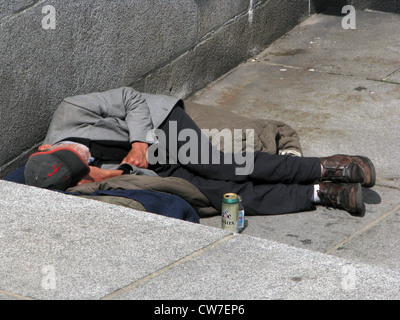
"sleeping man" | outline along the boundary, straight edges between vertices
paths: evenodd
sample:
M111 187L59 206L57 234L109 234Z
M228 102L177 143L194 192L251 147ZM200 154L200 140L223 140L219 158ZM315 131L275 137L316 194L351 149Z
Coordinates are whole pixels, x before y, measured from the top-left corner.
M322 158L272 154L249 149L243 152L221 152L214 146L185 111L183 100L163 95L142 94L131 88L124 87L107 91L66 98L54 113L47 135L39 151L31 156L25 167L25 180L28 185L62 191L74 185L103 181L110 178L128 174L156 175L162 177L178 177L186 180L199 189L208 199L214 208L220 209L223 194L232 192L242 196L245 209L247 214L280 214L314 210L317 204L344 210L353 215L363 215L365 211L361 187L372 187L375 183L375 167L367 157L359 156L337 155Z

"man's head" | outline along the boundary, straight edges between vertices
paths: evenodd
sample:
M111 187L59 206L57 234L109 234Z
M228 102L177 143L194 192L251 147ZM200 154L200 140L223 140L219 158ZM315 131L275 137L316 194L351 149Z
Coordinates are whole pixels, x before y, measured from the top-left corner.
M79 144L62 142L52 146L49 146L46 150L33 154L29 159L25 167L25 183L28 185L49 189L60 190L64 191L78 182L89 173L89 168L88 164L90 157L90 152L86 146Z

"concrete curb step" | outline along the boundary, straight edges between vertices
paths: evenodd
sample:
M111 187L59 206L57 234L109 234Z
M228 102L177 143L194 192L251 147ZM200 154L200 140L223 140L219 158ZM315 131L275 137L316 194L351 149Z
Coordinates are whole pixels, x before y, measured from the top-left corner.
M0 201L0 250L2 257L0 268L0 295L2 299L171 299L279 299L400 299L400 274L394 271L356 263L332 256L245 235L233 235L216 228L189 223L90 200L82 199L49 191L1 181L0 189L3 196Z

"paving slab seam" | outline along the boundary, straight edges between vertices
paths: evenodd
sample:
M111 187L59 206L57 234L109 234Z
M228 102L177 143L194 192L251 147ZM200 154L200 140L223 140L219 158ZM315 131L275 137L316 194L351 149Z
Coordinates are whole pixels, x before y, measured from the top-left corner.
M28 297L17 294L12 292L4 291L0 289L0 295L2 295L12 298L20 300L35 300L35 299Z
M390 74L386 77L382 79L382 81L386 81L387 80L394 75L398 73L400 73L400 68Z
M366 80L378 82L383 83L389 84L400 85L400 83L398 82L385 80L381 79L377 79L369 78L367 76Z
M400 210L400 204L399 204L388 212L379 217L367 225L357 231L350 236L331 248L324 253L326 254L330 254L350 241L356 237L360 235L374 226L383 220L387 218L392 215L399 210Z
M395 186L391 185L385 184L385 182L380 182L382 183L376 183L376 186L384 188L387 188L396 190L400 190L400 187Z
M138 280L133 282L130 284L117 290L112 293L100 298L100 300L112 300L139 286L155 278L176 267L180 265L196 258L200 256L206 252L211 250L219 246L233 238L236 235L232 234L229 234L205 247L202 248L188 255L183 258L176 261Z
M317 73L333 75L349 77L356 77L355 75L349 74L337 73L333 71L327 71L319 70L307 67L298 66L290 65L280 63L276 63L264 61L262 62L266 64L266 65L278 67L291 69L296 70L303 70ZM383 80L374 80L376 81L381 81ZM367 79L369 80L373 80L375 79ZM362 78L364 77L359 77Z
M337 73L333 71L329 71L317 70L312 68L289 65L277 63L268 62L264 62L266 65L284 68L296 70L302 70L316 73L332 75L336 76L353 77L357 77L356 75L350 74ZM360 77L360 78L372 81L378 81L387 83L392 84L398 84L387 81L379 80Z
M290 68L288 69L303 70L309 70L309 68L295 66L282 64L278 63L266 62L264 60L263 64L264 62L267 65L279 67ZM327 72L319 71L315 71L317 72L321 72L325 73Z
M267 65L297 70L304 70L308 71L312 70L312 72L326 74L341 76L350 77L356 77L364 79L369 81L382 82L380 83L395 84L400 85L400 83L392 81L388 81L389 78L398 73L400 73L400 69L398 69L386 77L382 79L377 79L366 77L359 76L351 74L335 73L337 72L318 70L306 67L302 67L296 66L277 63L263 61Z

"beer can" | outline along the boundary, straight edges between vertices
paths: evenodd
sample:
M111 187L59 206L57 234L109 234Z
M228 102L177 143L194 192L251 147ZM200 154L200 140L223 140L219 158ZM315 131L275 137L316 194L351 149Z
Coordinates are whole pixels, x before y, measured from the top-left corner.
M223 195L222 204L222 208L221 212L222 214L221 219L222 229L234 233L238 233L239 209L239 202L238 195L233 193L228 193Z

